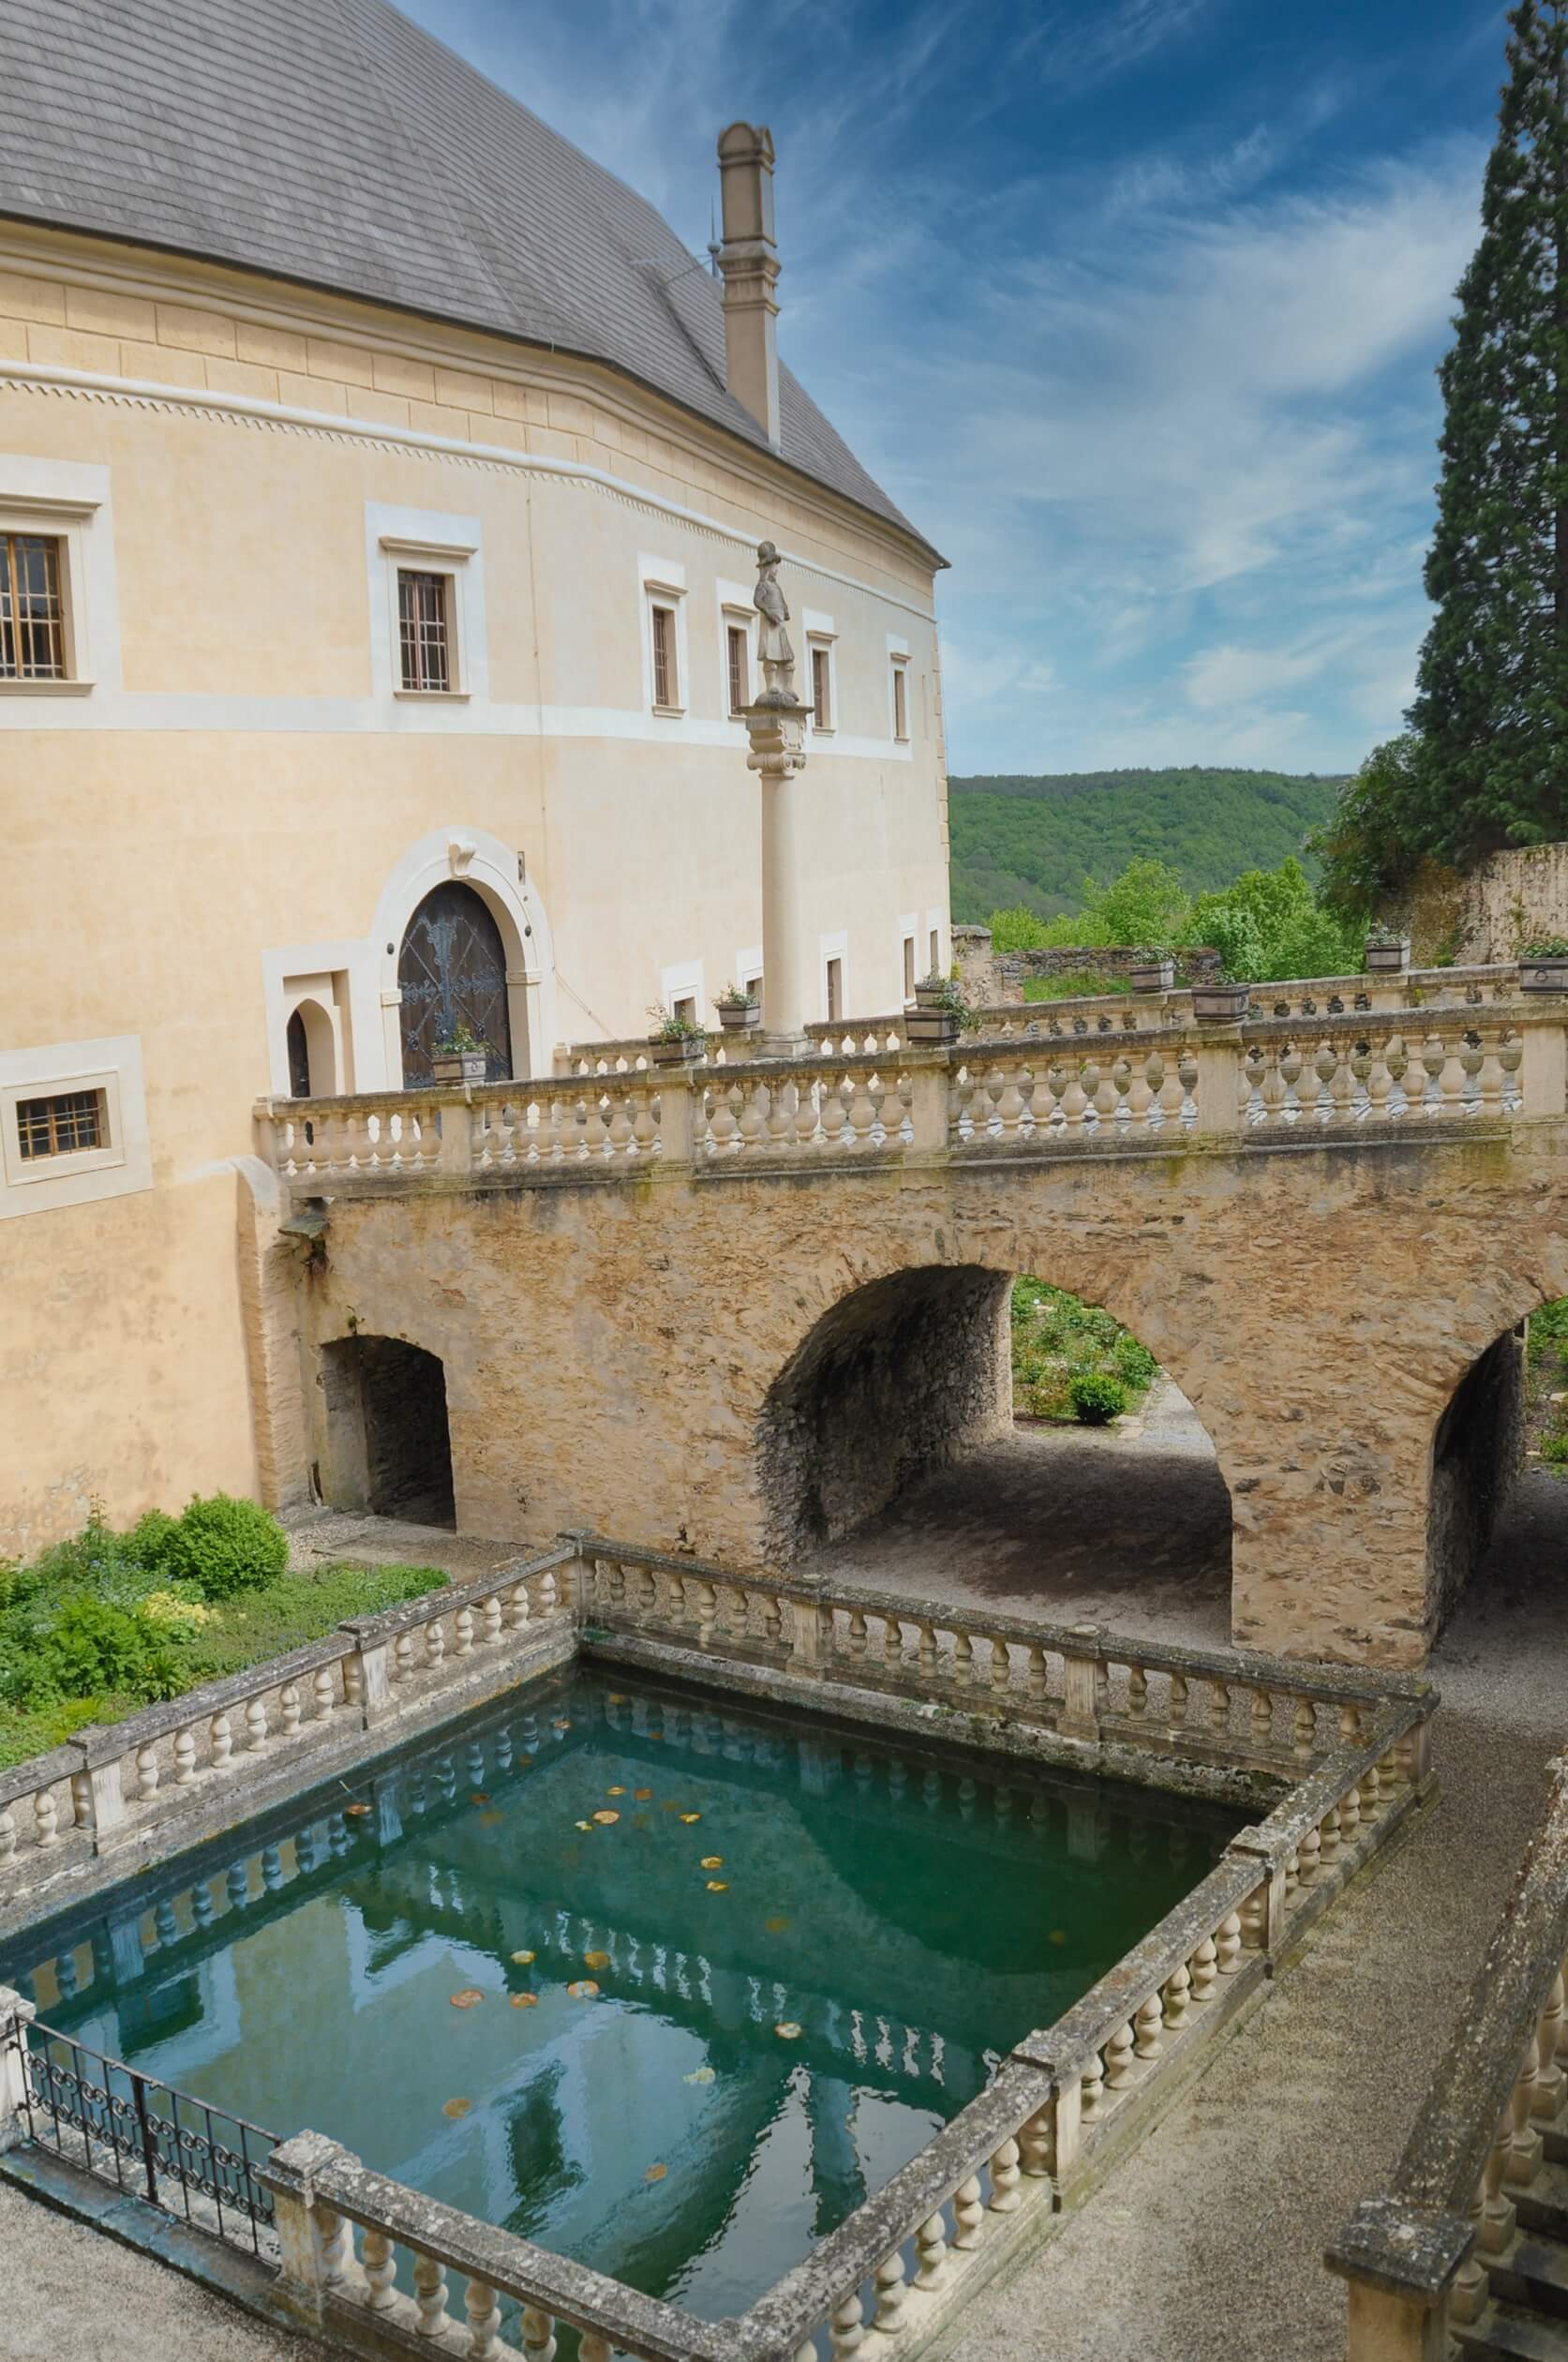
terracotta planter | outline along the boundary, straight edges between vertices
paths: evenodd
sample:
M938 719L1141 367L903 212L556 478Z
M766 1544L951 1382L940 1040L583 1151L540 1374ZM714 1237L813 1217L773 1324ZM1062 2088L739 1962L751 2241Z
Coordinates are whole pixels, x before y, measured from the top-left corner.
M905 1012L903 1023L904 1039L908 1046L947 1046L956 1041L959 1034L959 1020L956 1012L944 1007L927 1005Z
M1200 1023L1240 1023L1247 1017L1250 999L1250 988L1247 984L1210 983L1195 983L1192 988L1193 1015Z
M650 1038L650 1059L654 1066L671 1066L693 1063L706 1054L706 1038L701 1035L672 1039Z
M1367 940L1364 946L1364 967L1367 973L1406 973L1410 965L1410 942L1407 936L1396 942Z
M1568 993L1568 955L1554 956L1532 959L1521 957L1519 964L1519 986L1523 993Z
M762 1014L760 1004L754 1001L739 1006L721 1003L717 1005L722 1030L726 1034L740 1034L760 1029Z
M485 1083L486 1074L487 1052L475 1051L434 1055L432 1062L433 1080L437 1084L465 1086Z
M1136 964L1129 969L1129 978L1132 991L1136 994L1160 994L1172 990L1174 982L1174 959L1162 959L1157 961Z

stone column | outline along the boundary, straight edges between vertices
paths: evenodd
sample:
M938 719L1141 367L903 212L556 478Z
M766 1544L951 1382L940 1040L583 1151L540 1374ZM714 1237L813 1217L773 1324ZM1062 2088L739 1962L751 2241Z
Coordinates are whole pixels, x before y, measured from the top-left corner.
M0 2154L20 2145L26 2138L24 2051L28 2026L37 2014L35 2005L15 1989L0 1986Z
M805 764L803 746L806 711L790 690L769 690L743 712L750 740L747 768L759 774L761 785L761 882L763 965L763 1021L758 1049L763 1054L796 1055L803 1046L811 988L803 934L801 876L801 824L796 776Z

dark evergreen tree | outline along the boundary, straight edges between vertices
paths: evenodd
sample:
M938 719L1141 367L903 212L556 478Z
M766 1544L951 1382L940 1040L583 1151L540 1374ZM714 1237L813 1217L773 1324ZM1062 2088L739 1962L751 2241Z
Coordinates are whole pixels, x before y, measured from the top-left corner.
M1440 368L1445 406L1438 522L1425 579L1437 611L1424 646L1411 723L1424 743L1417 849L1463 866L1494 848L1568 837L1568 0L1521 0L1509 11L1508 76L1484 187L1481 241L1459 287L1456 342Z

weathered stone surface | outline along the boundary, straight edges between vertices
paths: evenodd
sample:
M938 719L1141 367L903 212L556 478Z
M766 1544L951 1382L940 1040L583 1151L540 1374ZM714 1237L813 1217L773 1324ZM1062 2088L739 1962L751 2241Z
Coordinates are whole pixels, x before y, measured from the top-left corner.
M944 1342L933 1319L896 1320L901 1284L927 1290L932 1271L954 1275L954 1314L1001 1279L1028 1271L1102 1303L1164 1361L1205 1424L1234 1507L1232 1633L1238 1642L1289 1653L1409 1666L1421 1663L1460 1577L1441 1557L1456 1520L1431 1517L1433 1439L1471 1364L1539 1303L1568 1292L1568 1123L1546 1119L1472 1138L1413 1129L1350 1145L1187 1146L1184 1154L922 1162L759 1176L648 1177L635 1185L443 1189L335 1203L324 1248L302 1270L300 1306L306 1357L351 1331L404 1338L440 1355L445 1368L459 1527L525 1539L582 1523L744 1566L764 1562L784 1514L780 1487L792 1458L774 1428L781 1378L862 1289L875 1286L910 1388ZM858 1449L881 1487L913 1444L894 1404L901 1372L889 1354L870 1382L840 1396L856 1433L836 1446L840 1469Z

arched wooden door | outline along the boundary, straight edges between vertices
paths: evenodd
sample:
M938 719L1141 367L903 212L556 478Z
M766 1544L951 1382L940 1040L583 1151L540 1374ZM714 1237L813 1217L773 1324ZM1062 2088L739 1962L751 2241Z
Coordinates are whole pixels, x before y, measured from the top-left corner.
M404 1085L429 1083L435 1046L464 1024L487 1046L486 1080L510 1080L513 1070L504 946L498 924L483 899L470 886L454 880L437 887L417 906L405 932L397 963Z

